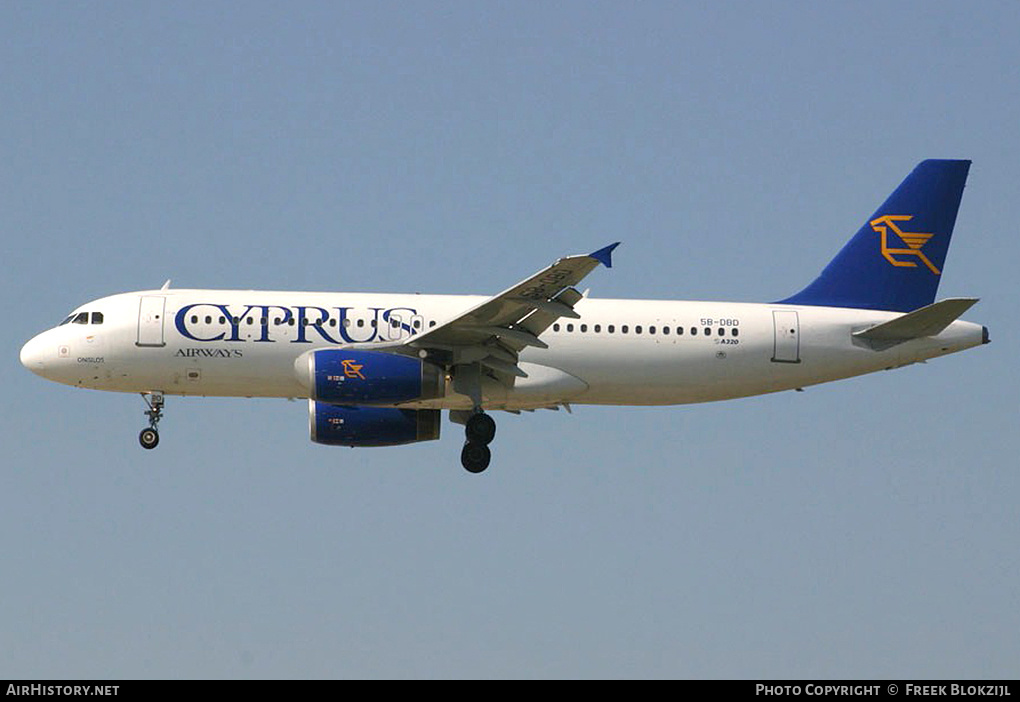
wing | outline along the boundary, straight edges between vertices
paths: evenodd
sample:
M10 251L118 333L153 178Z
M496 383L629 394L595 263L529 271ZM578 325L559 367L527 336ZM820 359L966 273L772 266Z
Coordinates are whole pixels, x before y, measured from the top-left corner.
M573 307L583 296L573 287L599 265L612 266L611 253L618 246L617 242L590 254L565 257L501 293L468 310L461 315L407 341L404 346L443 363L449 367L477 363L486 371L503 382L512 385L514 377L527 377L517 364L519 353L528 346L543 348L549 347L538 336L560 317L579 318Z

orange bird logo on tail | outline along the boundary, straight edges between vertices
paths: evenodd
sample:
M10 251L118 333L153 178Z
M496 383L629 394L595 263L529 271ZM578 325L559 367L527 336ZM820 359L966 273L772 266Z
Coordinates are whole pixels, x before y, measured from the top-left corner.
M907 232L901 230L897 222L905 222L911 220L914 216L906 215L885 215L868 222L874 231L881 234L881 253L893 265L899 267L917 267L917 262L899 259L895 256L908 256L917 257L935 276L941 273L924 254L921 248L935 235L931 233ZM890 248L888 240L889 229L908 247L906 248Z

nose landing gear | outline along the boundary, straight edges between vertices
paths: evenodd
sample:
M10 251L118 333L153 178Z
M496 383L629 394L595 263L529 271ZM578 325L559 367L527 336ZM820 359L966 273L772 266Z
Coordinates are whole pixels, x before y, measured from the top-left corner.
M496 430L496 425L494 420L479 408L467 421L465 425L466 442L462 450L461 458L463 467L470 472L479 473L485 470L489 465L491 458L491 452L488 445L494 438Z
M143 448L150 450L155 448L159 442L159 437L157 426L163 415L162 411L164 406L164 395L160 392L153 392L141 394L149 409L144 412L149 419L149 426L141 431L139 435L139 442Z

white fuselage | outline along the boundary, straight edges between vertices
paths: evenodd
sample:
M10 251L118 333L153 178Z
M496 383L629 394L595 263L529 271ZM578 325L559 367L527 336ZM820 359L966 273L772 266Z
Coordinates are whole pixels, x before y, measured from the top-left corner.
M562 319L539 336L548 349L528 347L520 356L520 368L527 374L510 388L494 380L483 382L484 409L526 409L560 404L661 405L706 402L791 389L905 365L979 345L984 339L981 325L956 320L936 336L914 339L882 349L853 338L852 333L897 317L901 313L826 307L684 301L583 299L575 305L579 319ZM295 367L308 351L357 343L390 343L407 339L455 317L487 298L478 296L163 289L114 295L81 306L68 322L35 336L22 350L22 362L42 377L75 386L121 392L161 392L174 395L307 398L309 391ZM448 385L445 397L400 405L415 408L468 409L473 403Z

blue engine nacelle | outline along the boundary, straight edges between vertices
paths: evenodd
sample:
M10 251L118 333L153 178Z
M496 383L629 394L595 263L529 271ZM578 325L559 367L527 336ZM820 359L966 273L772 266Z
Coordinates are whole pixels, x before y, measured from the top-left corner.
M418 358L376 351L333 349L322 349L300 356L295 363L295 373L308 390L310 399L326 403L349 405L382 405L443 397L445 390L445 375L443 369Z
M396 445L438 439L440 435L441 410L410 410L395 408L369 407L347 407L309 400L310 439L314 442L323 444L360 447Z

